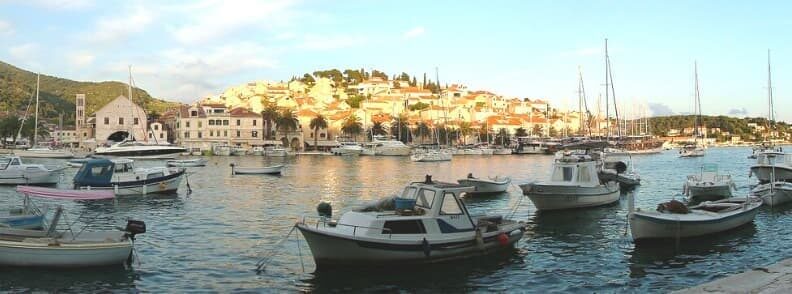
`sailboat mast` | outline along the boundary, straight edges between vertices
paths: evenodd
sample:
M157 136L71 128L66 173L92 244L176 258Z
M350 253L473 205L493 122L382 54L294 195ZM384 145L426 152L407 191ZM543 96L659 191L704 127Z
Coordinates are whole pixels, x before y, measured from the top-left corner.
M36 91L36 95L35 116L34 133L33 142L33 146L30 147L34 147L38 145L37 142L38 134L37 136L38 122L39 98L40 88L40 74L37 73Z
M772 125L773 121L775 120L774 115L774 111L773 92L771 74L771 65L770 52L769 48L767 53L768 65L767 67L768 71L768 125L768 130Z
M605 42L605 94L606 118L605 116L607 130L606 131L607 138L610 138L611 134L610 129L609 103L609 73L608 50L608 41L606 37Z
M698 75L697 72L697 61L694 61L694 74L695 88L694 111L695 116L696 114L695 123L695 128L694 133L696 136L696 141L700 135L701 115L700 95Z

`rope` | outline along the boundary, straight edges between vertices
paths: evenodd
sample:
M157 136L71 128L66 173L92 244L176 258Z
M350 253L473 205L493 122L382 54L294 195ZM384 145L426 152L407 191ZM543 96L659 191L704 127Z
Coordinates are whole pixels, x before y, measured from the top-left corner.
M511 210L507 218L508 219L512 219L520 205L524 197L526 197L526 196L522 194L522 189L517 186L513 183L510 185L513 186L517 188L520 193L520 195L517 202Z
M268 253L266 256L257 262L256 272L259 273L263 272L267 265L271 262L272 258L277 251L281 244L287 240L297 227L295 224L291 229L286 235L283 239L279 240Z
M185 174L186 186L188 190L187 195L191 195L192 191L189 181L189 176L190 174L185 172Z

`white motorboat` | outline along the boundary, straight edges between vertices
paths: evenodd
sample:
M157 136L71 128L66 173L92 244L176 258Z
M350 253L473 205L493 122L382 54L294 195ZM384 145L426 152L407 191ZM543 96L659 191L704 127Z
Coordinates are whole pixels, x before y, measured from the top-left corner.
M19 156L0 156L0 185L50 185L58 183L62 174L62 169L50 169L40 164L25 164Z
M513 151L511 150L513 149L502 147L498 147L493 150L493 155L511 155Z
M416 162L430 162L447 161L451 161L453 157L453 154L451 150L441 149L430 149L426 150L415 150L411 156L411 161Z
M375 150L375 155L382 156L406 156L410 155L411 148L400 141L392 138L388 138L384 136L378 135L372 138L373 149Z
M251 148L249 152L249 155L259 156L264 155L264 153L265 149L263 147L259 146L255 146Z
M348 141L339 142L339 147L331 148L331 153L338 155L360 155L363 151L363 147L358 144L359 143Z
M729 198L712 202L708 201L688 208L678 201L674 201L657 206L659 211L643 211L639 209L633 209L632 197L628 195L630 204L629 222L633 240L637 242L648 239L654 239L671 238L675 239L689 237L702 236L721 232L733 229L753 221L763 201L754 197L740 198Z
M602 165L598 175L602 182L613 181L619 183L621 189L624 190L632 189L641 184L641 177L635 170L632 162L631 153L620 150L606 148L602 154Z
M152 144L135 141L129 141L125 140L107 147L97 147L94 153L94 156L101 157L120 157L138 159L174 159L181 153L186 151L186 149L182 147L172 145L160 144Z
M517 147L513 151L514 154L546 154L547 150L548 150L544 143L538 140L528 140L528 138L518 138L518 143Z
M176 193L178 189L185 172L184 168L173 169L164 167L142 168L134 168L131 160L121 160L93 159L84 163L75 175L73 181L75 189L92 190L110 190L114 191L115 195L139 195Z
M230 156L232 147L230 145L222 144L220 145L214 145L212 149L212 151L213 155L222 156Z
M53 149L49 147L36 147L23 150L15 150L14 153L16 155L25 158L46 158L67 159L75 157L71 151L63 149Z
M788 181L792 180L792 154L774 151L769 152L765 152L757 154L757 163L750 167L751 175L756 177L760 183L766 183L776 181Z
M511 179L508 177L501 177L497 176L494 178L485 179L477 178L473 177L471 172L467 177L463 179L459 179L457 182L461 185L474 187L474 192L470 193L489 194L502 193L506 191L511 183Z
M792 202L792 183L781 181L777 181L771 183L761 184L753 188L750 194L757 197L760 197L765 205L774 206Z
M488 146L479 146L478 148L480 151L482 156L483 155L494 155L495 149Z
M546 182L537 182L520 185L524 195L529 197L538 210L554 210L600 206L618 202L620 193L619 185L612 181L602 184L598 176L597 162L590 155L566 152L554 161L554 169L550 180Z
M208 161L204 158L198 158L194 159L189 159L171 160L167 160L166 162L166 166L173 167L199 167L206 166L207 162Z
M191 150L190 155L195 156L199 156L203 155L203 153L201 149L199 148L191 148Z
M281 174L284 165L278 165L263 167L239 167L234 164L231 164L232 175L243 174Z
M288 154L287 150L282 146L284 145L274 145L276 146L272 146L266 147L263 155L265 156L272 157L286 157Z
M685 158L696 157L701 157L705 155L705 149L701 146L697 144L687 144L683 146L682 146L679 151L679 157Z
M692 202L696 202L718 200L731 197L733 189L737 189L730 175L723 175L718 173L718 166L714 164L706 164L702 166L700 174L696 175L689 175L683 189L684 193Z
M781 152L781 151L780 147L776 147L771 143L773 142L762 142L761 144L752 148L752 154L747 157L750 159L757 159L758 155L762 153L769 152Z
M65 223L69 228L63 231L57 230L63 211L62 206L58 206L53 215L49 224L41 230L33 229L7 228L0 228L0 265L7 266L32 267L67 267L72 268L94 266L119 265L131 260L133 244L136 235L145 233L146 229L144 221L128 220L126 228L119 231L104 231L94 232L70 228L72 224ZM27 196L54 199L92 200L114 198L111 191L108 195L102 191L82 191L64 190L19 186L17 190Z
M467 193L472 192L474 188L448 183L434 182L428 175L426 181L412 183L405 188L399 197L388 198L359 210L346 212L337 220L330 220L327 214L315 223L309 223L305 218L296 224L309 246L318 267L343 266L389 266L409 264L429 264L484 255L510 249L523 236L526 229L526 223L504 219L500 216L471 216L461 199ZM323 210L332 212L326 202Z

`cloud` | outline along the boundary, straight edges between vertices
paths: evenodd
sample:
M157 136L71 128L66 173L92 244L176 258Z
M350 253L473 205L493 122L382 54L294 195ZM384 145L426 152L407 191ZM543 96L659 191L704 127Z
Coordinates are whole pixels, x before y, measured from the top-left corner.
M19 60L25 60L33 58L36 54L39 48L39 45L35 43L25 43L20 45L9 47L8 51L11 56Z
M48 9L57 10L72 10L85 8L93 6L95 1L93 0L26 0L24 1L10 1L12 2L16 2L18 3L32 5Z
M89 36L84 36L93 42L102 43L113 43L122 42L130 36L136 33L142 32L147 26L153 22L155 12L149 10L142 6L138 6L133 8L131 13L127 15L104 17L98 20L96 24L96 29Z
M345 35L308 35L303 37L299 44L296 47L300 49L315 50L329 50L345 48L363 44L367 40L364 38L359 36Z
M421 26L417 26L403 33L403 38L406 39L412 39L420 36L424 34L425 33L425 29Z
M740 108L738 109L731 109L728 111L728 115L733 116L747 116L748 114L748 112L746 108Z
M6 21L0 20L0 35L5 35L12 34L14 33L14 29L11 23Z
M206 43L246 28L263 28L273 26L288 20L293 15L289 10L295 1L291 0L262 1L250 0L229 1L205 0L200 2L166 8L170 11L183 14L189 18L188 23L171 29L171 33L177 41L186 44Z
M675 113L670 107L664 104L660 103L650 103L648 104L651 114L651 116L665 116L674 115Z
M69 61L73 66L78 67L84 67L92 64L96 57L92 54L87 52L77 52L79 53L74 53L69 56Z

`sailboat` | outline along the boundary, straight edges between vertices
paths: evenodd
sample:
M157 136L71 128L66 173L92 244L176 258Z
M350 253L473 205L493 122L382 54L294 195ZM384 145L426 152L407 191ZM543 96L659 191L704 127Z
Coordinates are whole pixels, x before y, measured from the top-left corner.
M53 149L47 146L38 146L38 115L39 103L40 81L40 75L37 74L36 89L35 121L34 130L33 144L31 148L24 150L19 150L14 152L17 156L25 158L61 158L66 159L73 158L74 154L71 151L62 149Z
M120 142L107 147L100 147L95 150L94 155L101 157L111 156L114 157L122 157L140 159L173 159L188 149L181 147L168 144L152 144L135 141L134 132L130 131L130 137ZM132 75L130 66L129 71L129 77L128 92L130 101L132 101Z
M768 106L767 129L769 133L770 133L760 145L753 148L752 153L748 158L751 159L757 159L758 155L763 153L770 152L778 151L776 147L771 140L772 130L772 125L775 119L774 110L773 93L772 86L771 73L770 56L770 52L768 49L768 70L767 75L768 81Z
M701 135L700 133L702 128L701 106L698 75L697 72L697 63L694 62L695 89L694 108L695 121L694 126L694 135L692 144L687 144L682 147L679 152L679 156L684 158L687 157L700 157L705 155L705 149L698 142L698 140Z

